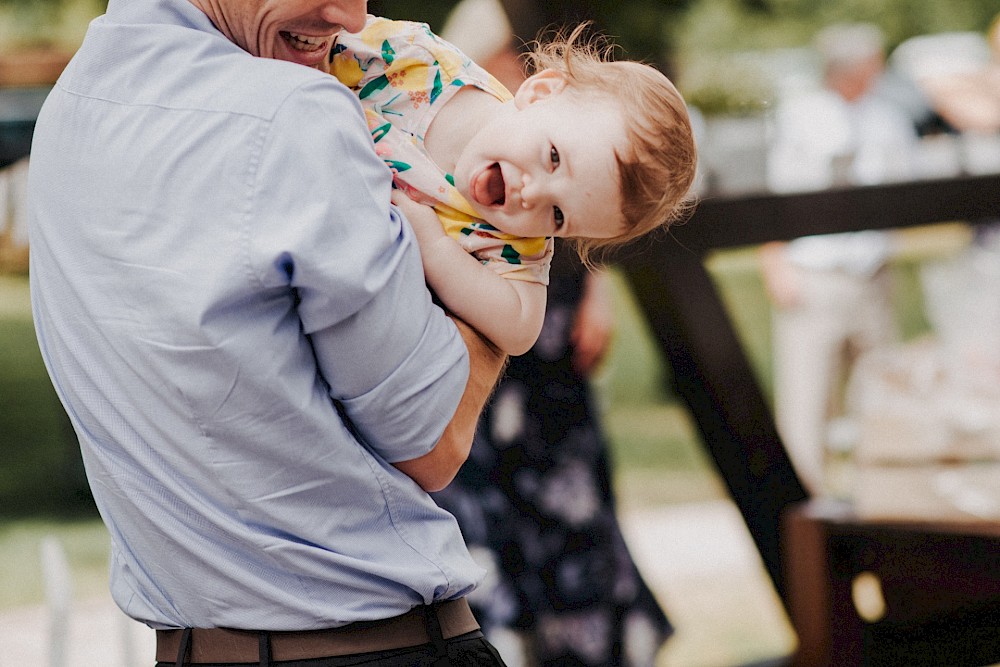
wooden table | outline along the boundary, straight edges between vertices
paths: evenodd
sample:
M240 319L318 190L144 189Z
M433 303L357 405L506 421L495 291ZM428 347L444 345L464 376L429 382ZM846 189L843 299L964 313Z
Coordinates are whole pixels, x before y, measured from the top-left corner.
M1000 524L860 522L845 504L816 500L793 508L785 517L783 536L787 607L800 644L792 664L802 667L853 665L898 665L979 666L1000 663ZM876 587L865 591L862 584Z
M858 521L843 507L834 511L809 497L793 469L777 433L772 414L703 260L708 252L813 234L901 227L956 220L976 222L1000 216L1000 178L1000 174L781 195L765 194L727 198L706 196L689 222L673 229L670 239L626 248L617 256L663 355L672 367L676 392L688 408L702 440L743 517L800 639L798 651L787 662L805 667L868 665L984 665L1000 662L1000 532L961 525L875 524ZM875 622L861 619L851 600L854 578L867 571L880 581L889 612Z

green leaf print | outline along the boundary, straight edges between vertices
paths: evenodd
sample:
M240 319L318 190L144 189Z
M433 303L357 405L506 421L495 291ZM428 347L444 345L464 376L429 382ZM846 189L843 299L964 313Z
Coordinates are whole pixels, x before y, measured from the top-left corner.
M397 161L388 159L384 159L385 164L395 171L400 173L408 170L413 167L409 164L401 161Z
M505 244L501 252L501 256L510 264L521 264L520 255L510 244Z
M441 94L443 87L441 81L441 75L439 67L435 72L434 82L429 96L431 105L435 102L436 98ZM435 66L437 66L438 62L435 62Z
M374 93L390 85L388 79L384 74L371 81L362 88L359 93L359 98L363 100Z
M375 128L371 132L374 142L377 143L387 135L391 129L391 123L386 122L386 123Z
M384 40L381 49L382 57L387 66L393 62L395 56L395 52L391 46L388 40Z

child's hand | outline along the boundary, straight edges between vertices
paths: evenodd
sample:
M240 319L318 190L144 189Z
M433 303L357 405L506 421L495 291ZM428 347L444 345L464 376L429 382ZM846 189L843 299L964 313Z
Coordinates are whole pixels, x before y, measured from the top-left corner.
M438 216L432 207L415 201L398 189L394 189L391 194L391 201L404 213L415 233L418 241L422 247L428 242L446 236Z
M428 257L435 252L437 244L450 243L451 239L446 235L439 218L433 208L427 205L419 203L413 200L400 190L394 189L391 195L391 200L403 213L409 222L416 236L426 266Z

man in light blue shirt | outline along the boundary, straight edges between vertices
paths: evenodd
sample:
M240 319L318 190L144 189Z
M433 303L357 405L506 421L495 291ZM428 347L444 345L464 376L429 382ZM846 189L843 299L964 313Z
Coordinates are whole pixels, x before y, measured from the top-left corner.
M111 592L126 614L161 631L158 659L174 662L165 645L198 662L240 662L216 651L218 635L173 629L206 628L298 632L343 627L354 622L413 616L412 609L462 599L481 578L452 516L439 509L425 492L446 486L467 455L478 415L504 361L478 335L431 304L412 231L390 201L390 175L374 152L360 106L353 93L322 71L335 32L363 26L365 2L348 0L111 0L45 104L37 123L31 159L31 285L34 317L43 358L79 437L94 497L112 536ZM327 642L319 654L294 653L278 636L260 642L260 660L307 659L393 647L383 639L406 629L379 634L374 645ZM471 641L462 622L420 612L432 631L442 621L444 634ZM408 215L434 214L406 201ZM257 663L258 634L236 633L251 639Z

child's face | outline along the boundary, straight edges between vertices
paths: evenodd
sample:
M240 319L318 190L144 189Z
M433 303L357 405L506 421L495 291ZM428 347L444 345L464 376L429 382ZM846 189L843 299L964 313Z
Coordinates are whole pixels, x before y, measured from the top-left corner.
M514 102L488 121L466 146L456 162L454 173L456 186L483 219L504 232L527 237L547 236L609 238L619 235L624 230L616 153L622 153L627 146L624 119L616 104L603 95L584 95L572 90L561 75L547 70L529 79L517 91Z

